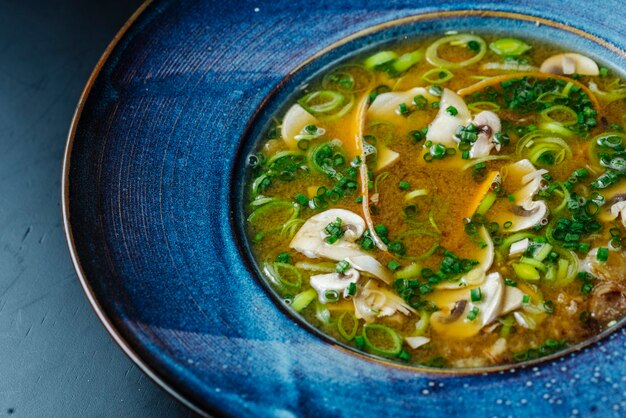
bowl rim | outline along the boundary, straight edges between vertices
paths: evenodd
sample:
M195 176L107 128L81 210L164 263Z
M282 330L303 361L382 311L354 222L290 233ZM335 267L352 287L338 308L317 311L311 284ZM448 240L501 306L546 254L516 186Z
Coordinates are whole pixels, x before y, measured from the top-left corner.
M167 372L160 371L139 355L137 351L114 324L99 302L84 271L75 246L70 217L70 199L69 195L70 167L73 146L81 116L94 84L117 46L133 25L156 0L145 0L121 27L109 43L91 72L81 93L71 120L62 161L61 180L61 212L65 237L72 263L82 289L92 309L112 339L135 365L163 390L194 413L203 416L223 413L212 405L200 406L183 393L183 388L173 386ZM618 55L626 58L626 51L612 43L577 27L546 18L525 13L491 9L459 9L420 12L369 26L334 42L303 60L286 74L263 99L243 130L242 138L248 135L260 111L274 95L281 85L308 64L318 59L331 50L357 39L392 27L422 20L471 17L497 18L533 22L569 32L596 43ZM583 349L598 342L621 328L626 322L626 317L622 318L618 323L588 339L569 348L548 356L515 364L479 368L457 369L441 369L404 365L356 351L334 341L285 308L281 303L275 303L276 307L288 317L310 332L322 337L323 341L352 355L376 362L388 367L436 376L467 376L522 369L533 366L539 363L550 362ZM258 277L256 272L246 259L243 264L275 302L276 297L267 287L267 283ZM237 240L241 239L236 232L231 221L231 231ZM240 141L238 149L243 145Z

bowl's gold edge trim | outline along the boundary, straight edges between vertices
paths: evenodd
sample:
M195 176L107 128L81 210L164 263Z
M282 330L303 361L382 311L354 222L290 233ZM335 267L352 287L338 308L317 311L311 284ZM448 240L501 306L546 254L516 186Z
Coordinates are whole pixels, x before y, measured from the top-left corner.
M61 205L63 224L70 256L82 288L92 308L114 341L133 362L150 378L170 395L199 415L208 416L203 410L184 397L160 377L156 371L146 364L117 331L97 300L87 280L78 257L71 228L69 209L69 181L70 159L78 123L91 89L102 68L121 39L132 25L154 0L146 0L124 24L109 44L94 68L81 94L72 119L63 157L61 187L62 194ZM452 10L454 11L431 12L414 15L378 24L350 35L315 53L287 74L286 79L312 61L331 50L360 37L391 27L416 21L448 17L473 16L498 17L534 22L567 31L592 41L626 58L626 51L596 36L577 28L544 18L520 13L489 10ZM474 375L525 368L561 357L584 348L602 339L615 330L606 330L592 338L561 352L538 359L518 364L469 369L443 369L425 368L399 364L356 352L340 344L332 344L337 348L352 355L387 366L409 371L444 376ZM621 320L619 326L623 325L625 321Z
M74 239L70 223L69 202L69 181L70 159L77 128L83 109L95 81L104 65L121 39L144 11L152 4L153 0L145 0L143 4L131 15L108 45L95 66L81 94L72 119L64 154L62 166L61 193L62 191L61 206L64 230L72 262L82 288L94 312L114 341L134 364L138 366L147 376L168 394L195 413L202 416L209 416L200 408L189 400L185 398L167 383L154 369L147 365L120 334L104 311L87 280L77 255Z

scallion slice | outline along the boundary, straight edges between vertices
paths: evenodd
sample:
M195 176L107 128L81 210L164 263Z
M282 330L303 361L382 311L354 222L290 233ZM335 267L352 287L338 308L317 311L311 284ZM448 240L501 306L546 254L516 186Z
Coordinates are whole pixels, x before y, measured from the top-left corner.
M386 326L379 324L367 324L363 326L362 333L365 348L372 353L383 356L396 356L402 351L402 338L392 329Z

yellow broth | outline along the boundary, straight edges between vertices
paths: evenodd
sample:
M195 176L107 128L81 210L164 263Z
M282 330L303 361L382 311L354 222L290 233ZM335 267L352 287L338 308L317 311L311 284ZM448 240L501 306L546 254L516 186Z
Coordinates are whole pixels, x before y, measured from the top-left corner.
M391 93L434 85L422 76L435 68L425 57L399 74L388 67L365 69L363 64L380 49L344 62L312 82L296 101L317 90L338 90L344 97L343 108L350 94L354 105L342 116L317 115L315 126L325 129L321 136L309 139L308 150L291 149L297 159L281 173L269 172L268 164L279 153L290 150L280 131L283 114L276 115L277 124L263 138L249 170L248 231L255 257L273 288L288 304L308 294L316 296L298 310L307 321L336 340L361 350L403 362L438 367L474 367L513 363L553 353L586 340L620 319L626 308L621 238L626 236L620 217L610 220L610 202L588 205L586 221L599 224L592 232L558 241L552 235L561 217L576 223L575 212L567 200L560 212L554 213L565 199L564 186L568 181L569 192L588 201L626 186L620 173L612 186L595 189L591 184L608 171L622 172L599 163L598 155L607 152L616 159L621 149L594 146L602 133L623 139L625 100L609 96L624 88L614 72L601 68L598 76L574 75L555 76L541 75L537 67L549 57L565 51L555 46L523 39L532 48L516 57L506 58L489 49L477 63L450 70L452 79L436 84L455 93L482 80L506 74L529 73L531 82L541 80L554 81L553 91L560 94L573 87L577 94L586 93L591 82L604 93L594 94L599 105L590 107L598 113L589 117L596 122L560 125L544 136L561 138L572 152L561 161L550 163L550 155L533 163L534 169L546 169L540 192L532 196L533 201L542 200L550 210L545 224L523 229L551 245L556 256L538 261L541 265L535 269L540 279L525 280L512 266L520 263L520 256L510 256L500 243L515 235L500 224L489 236L496 241L494 262L485 274L497 273L525 295L521 306L480 328L477 334L467 337L437 332L425 312L443 310L435 301L441 299L440 283L430 283L424 269L437 272L442 262L444 247L460 259L474 260L481 249L481 239L467 231L468 222L480 227L485 219L472 217L486 190L485 182L491 172L499 172L504 179L495 201L485 213L487 227L491 218L509 209L513 191L505 189L508 166L524 158L517 151L518 143L546 120L539 111L506 106L515 96L503 100L495 112L509 141L499 152L493 149L488 154L508 157L485 161L483 169L462 168L473 159L464 159L459 148L454 155L428 162L423 158L430 148L425 146L426 138L416 139L413 132L428 128L441 110L429 102L424 109L414 109L410 102L405 116L400 109L386 121L365 119L363 137L379 149L384 145L400 155L396 162L375 172L376 160L366 160L372 176L369 193L373 224L386 226L389 242L401 241L407 250L402 254L376 249L362 250L380 262L394 278L390 285L362 273L356 284L357 294L369 280L402 298L402 287L395 268L402 270L414 263L418 265L403 284L432 285L423 292L413 289L422 304L415 311L359 320L355 336L350 335L355 309L353 299L340 294L337 302L320 303L321 295L311 293L310 276L332 273L338 261L322 257L312 259L290 247L291 239L308 218L332 208L342 208L363 216L359 175L351 178L359 187L347 191L334 202L327 197L323 208L316 208L312 197L335 186L337 181L316 169L310 158L313 149L336 138L342 142L334 151L343 151L345 162L339 169L345 171L359 150L353 143L358 102L383 84ZM456 46L444 45L437 51L440 58L455 62L472 58L476 45L461 44ZM414 51L424 51L436 39L404 41L384 50L400 55ZM570 279L568 284L546 279L546 269L557 271L560 258ZM403 338L419 335L429 339L428 343L412 349ZM342 71L354 75L344 86L328 77ZM521 65L518 70L483 68L488 63ZM611 247L607 261L599 261L594 249ZM394 343L387 329L400 339L403 349L386 352ZM514 311L534 319L531 328L515 317ZM588 175L574 183L571 174L582 167ZM319 272L297 267L301 262L321 266ZM469 105L485 98L468 94L462 98ZM406 200L406 194L423 188L427 194ZM453 283L466 274L467 270L441 281ZM565 253L580 262L575 272ZM507 88L498 82L490 88L502 92ZM487 46L499 38L481 36ZM532 245L523 256L533 262ZM427 326L415 331L420 319L426 320ZM471 320L462 318L461 328L471 326ZM568 117L555 111L554 119ZM271 179L262 184L259 180L265 175ZM377 103L372 95L368 104ZM386 327L381 331L374 324Z

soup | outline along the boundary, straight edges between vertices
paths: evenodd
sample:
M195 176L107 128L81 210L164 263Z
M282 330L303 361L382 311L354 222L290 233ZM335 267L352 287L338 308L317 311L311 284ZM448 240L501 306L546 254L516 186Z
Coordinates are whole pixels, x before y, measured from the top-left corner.
M527 40L451 33L437 39L404 42L342 62L309 83L269 128L248 165L247 228L253 252L266 280L291 309L325 334L357 350L414 365L458 368L510 364L553 354L589 338L611 326L626 313L626 252L626 135L624 129L626 87L616 74L583 55Z

